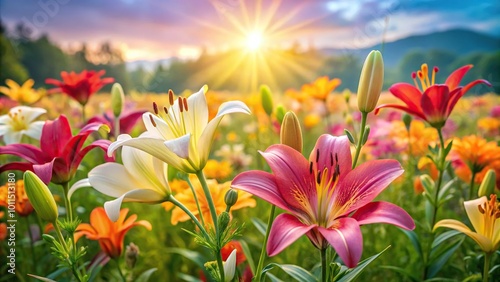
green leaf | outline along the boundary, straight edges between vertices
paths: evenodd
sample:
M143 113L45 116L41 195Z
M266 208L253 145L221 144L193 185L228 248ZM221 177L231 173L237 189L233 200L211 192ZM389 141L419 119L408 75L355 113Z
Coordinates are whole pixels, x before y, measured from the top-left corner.
M347 272L338 282L342 282L353 281L363 272L365 268L369 265L388 249L390 248L390 245L377 254L370 257L366 259L361 262L354 268Z
M408 278L412 281L417 282L421 280L413 275L406 270L402 268L394 266L380 266L381 268L391 270L398 273L403 275L404 276Z
M181 255L195 263L196 265L203 269L205 269L204 265L207 260L206 258L199 253L198 252L180 248L167 248L166 252L169 253L175 253Z
M42 281L49 282L57 282L57 281L44 277L39 276L30 274L26 274L29 276Z
M464 234L460 232L455 230L449 230L451 231L447 231L441 234L437 237L435 239L432 244L432 247L430 248L434 249L440 245L444 242L448 240L457 235L462 234Z
M267 273L267 277L273 282L282 282L284 281L278 278L274 275L270 273Z
M306 270L300 267L295 265L287 264L282 265L275 263L271 263L266 266L262 271L263 275L262 276L263 280L266 275L266 273L275 267L279 267L280 268L290 276L296 280L296 281L303 282L318 282L318 279L316 277Z
M251 220L254 225L260 233L264 236L265 236L267 228L267 224L266 224L261 220L258 218L252 217Z
M443 203L447 200L445 197L448 193L449 191L453 186L456 182L456 178L454 178L444 185L439 192L438 197L438 201L443 201ZM440 204L442 204L441 202Z
M441 269L445 265L449 259L460 246L464 240L463 236L461 239L456 242L450 242L450 244L444 248L436 248L431 250L430 257L431 257L430 262L428 269L427 278L433 278Z
M254 272L255 274L256 267L255 269L255 264L253 260L251 252L247 243L243 240L238 240L241 246L248 263L253 274Z
M198 278L190 275L188 275L184 273L177 273L177 277L178 277L184 281L191 282L201 282L203 281Z
M398 229L402 232L408 237L418 255L421 260L423 259L423 253L420 241L418 236L414 231L402 229Z
M147 282L151 276L156 270L157 272L157 268L151 268L151 269L144 271L140 276L135 279L135 282Z

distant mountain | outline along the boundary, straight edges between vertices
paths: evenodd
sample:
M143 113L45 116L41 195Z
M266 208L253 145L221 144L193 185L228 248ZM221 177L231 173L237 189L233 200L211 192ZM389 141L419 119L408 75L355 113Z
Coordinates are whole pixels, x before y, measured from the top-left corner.
M171 58L156 60L142 60L130 61L126 62L126 67L128 71L133 71L141 67L146 71L149 72L153 72L157 67L160 63L164 68L168 68L172 62L177 60L179 59L175 57L171 57Z
M492 52L500 50L500 39L492 36L465 29L455 29L422 35L416 35L390 42L386 42L383 48L383 53L385 65L391 67L396 65L409 51L416 50L420 50L424 51L434 49L444 50L460 55L465 55L476 52ZM376 49L381 50L381 43L368 48L358 49L344 49L326 48L319 50L326 55L343 55L350 54L364 58L372 50Z

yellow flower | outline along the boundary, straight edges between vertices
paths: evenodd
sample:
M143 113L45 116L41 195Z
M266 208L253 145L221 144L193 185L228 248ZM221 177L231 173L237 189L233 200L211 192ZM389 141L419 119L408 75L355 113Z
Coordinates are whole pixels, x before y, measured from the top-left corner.
M213 199L217 214L219 214L227 209L224 199L225 194L230 188L230 182L227 182L219 184L216 180L210 178L207 182L210 193ZM212 217L211 216L209 206L207 202L201 185L195 177L190 178L197 196L201 211L206 225L213 225ZM176 194L175 198L184 205L194 215L199 219L199 214L196 202L190 189L185 189L185 190ZM238 199L235 205L231 206L231 211L241 209L247 207L255 207L257 202L253 199L251 194L242 191L238 191ZM175 207L172 211L171 222L175 226L177 223L191 220L189 216L178 207Z
M304 127L305 125L306 129L310 129L317 125L317 124L321 122L321 117L316 114L308 114L304 119Z
M29 200L24 187L24 180L17 180L14 185L9 185L8 183L0 187L0 206L3 206L7 208L10 202L9 199L9 189L12 191L14 188L15 202L15 212L21 216L27 216L33 212L33 208Z
M485 253L492 253L500 247L500 220L497 219L500 217L500 204L497 200L496 195L491 194L489 202L485 196L474 200L463 202L469 219L475 229L475 233L468 227L460 221L449 219L441 220L434 226L434 230L440 227L450 228L461 232L473 239L481 248Z
M2 93L14 100L22 104L31 104L39 100L41 96L36 90L32 88L34 84L34 80L30 79L26 80L22 85L22 86L10 79L7 79L5 83L9 87L0 86L0 93Z
M341 84L341 80L337 78L333 78L331 81L327 76L317 78L313 83L303 85L301 89L302 94L317 99L324 101L326 100L329 94L333 91Z
M499 118L491 117L485 117L480 119L479 119L477 123L479 128L486 132L487 133L491 133L498 132L498 131L500 128L500 120Z
M403 122L401 121L394 121L392 124L394 128L390 131L389 138L395 139L399 146L411 146L411 152L413 156L421 156L425 155L428 151L428 146L436 142L438 138L437 132L432 128L425 126L424 122L417 120L413 120L410 125L410 130L409 135Z
M231 165L229 161L224 161L208 160L205 167L204 172L207 178L219 180L219 181L222 180L226 179L231 175L232 171Z

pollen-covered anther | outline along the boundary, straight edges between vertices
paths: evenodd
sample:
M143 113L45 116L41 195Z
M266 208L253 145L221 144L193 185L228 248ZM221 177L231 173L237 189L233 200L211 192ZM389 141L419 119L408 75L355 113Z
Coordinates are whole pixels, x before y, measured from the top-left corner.
M184 104L182 100L182 97L178 97L178 101L179 109L181 113L184 111Z
M169 113L167 108L165 107L163 107L163 109L166 115L170 114Z
M158 115L159 111L158 113L158 106L155 101L154 103L153 101L153 109L155 114Z
M174 94L172 90L170 88L168 92L169 98L169 102L172 107L174 103Z
M185 98L183 98L183 103L185 111L188 111L188 106L187 99Z
M153 118L153 117L151 114L149 115L150 119L151 122L154 127L157 127L157 125Z

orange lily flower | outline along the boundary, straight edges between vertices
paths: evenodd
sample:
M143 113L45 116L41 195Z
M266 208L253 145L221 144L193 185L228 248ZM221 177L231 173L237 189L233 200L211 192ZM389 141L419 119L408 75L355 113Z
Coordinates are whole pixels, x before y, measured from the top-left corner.
M337 78L333 78L331 81L327 76L323 76L318 78L312 83L303 85L301 89L302 93L317 99L325 101L330 93L336 89L341 83L341 80Z
M24 188L24 180L18 180L15 184L15 210L18 215L23 216L27 216L31 214L34 210L31 204L28 199L27 195ZM0 187L0 206L8 207L9 201L8 197L9 195L8 191L10 186L6 184Z
M106 254L112 258L116 258L120 257L123 251L124 239L125 236L128 231L135 226L143 226L149 230L153 229L152 226L147 220L136 221L137 215L134 214L127 218L128 209L121 209L119 217L116 222L112 222L108 217L103 207L98 207L91 212L90 217L90 224L82 223L77 227L75 235L75 241L85 235L90 240L98 240L101 248Z

